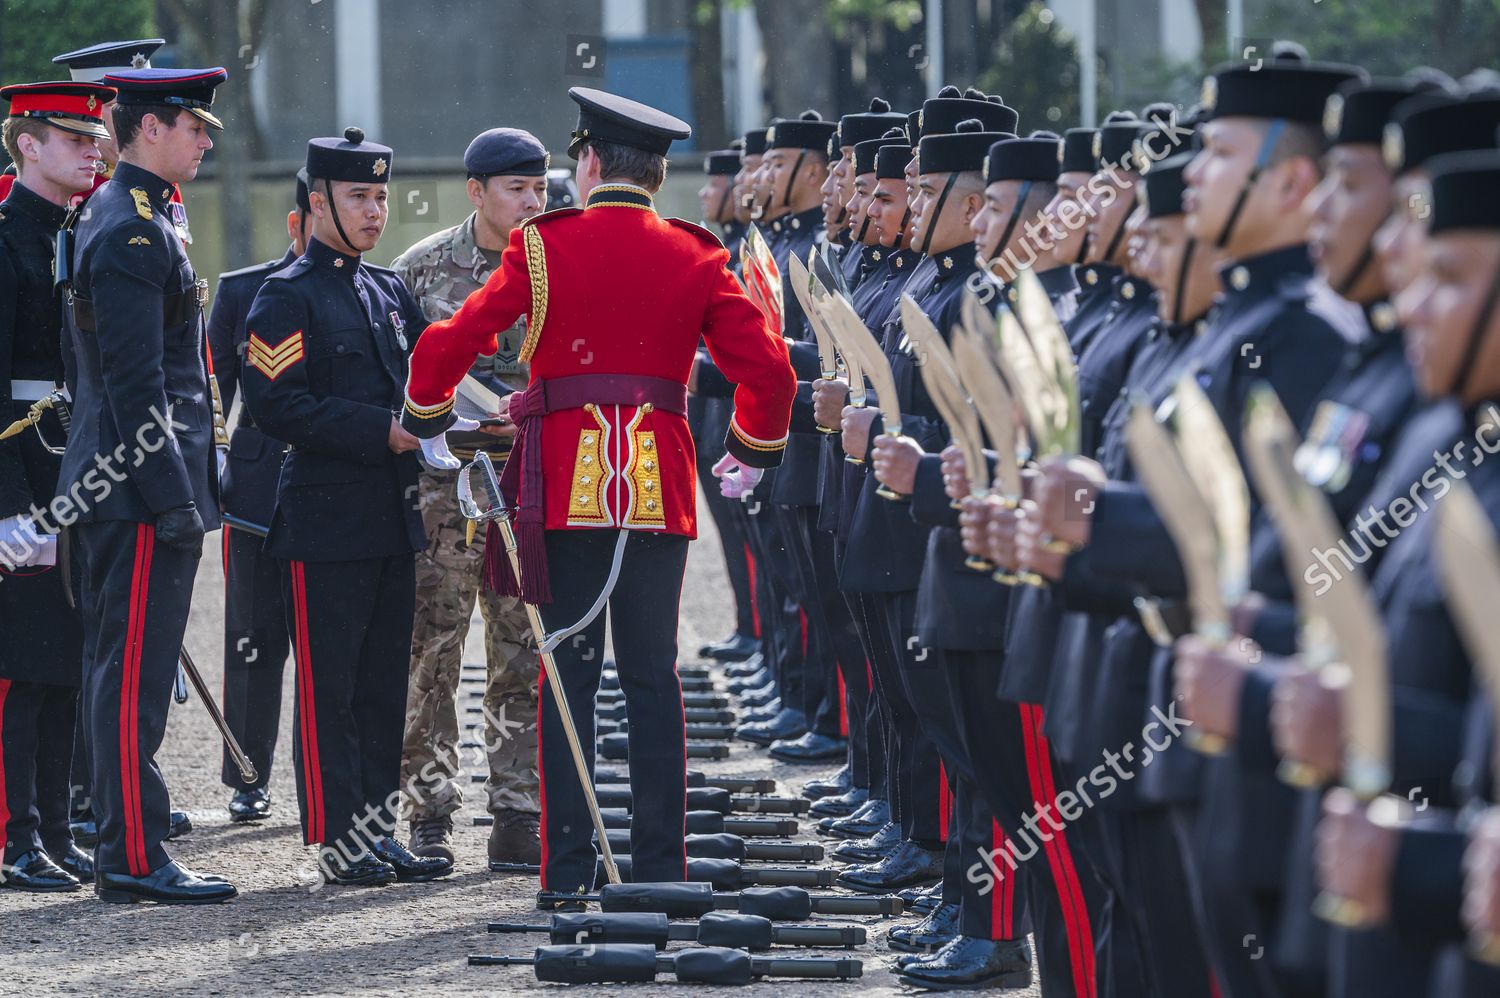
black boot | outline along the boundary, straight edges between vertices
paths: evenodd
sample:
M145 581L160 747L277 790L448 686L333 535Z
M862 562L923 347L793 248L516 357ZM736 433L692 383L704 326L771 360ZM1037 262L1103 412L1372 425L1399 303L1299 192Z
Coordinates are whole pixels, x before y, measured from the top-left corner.
M944 869L944 849L925 847L907 839L899 845L889 854L874 864L847 868L836 880L838 886L864 893L886 893L902 887L941 879Z
M261 787L235 793L228 805L230 820L236 822L258 821L270 817L270 793L267 788Z
M372 844L371 850L375 857L387 864L394 870L397 880L401 882L424 882L433 880L451 873L453 866L453 860L440 857L417 857L391 837L382 836Z
M943 904L921 921L914 925L894 927L887 938L890 948L906 953L925 954L933 953L958 936L960 909L958 904ZM898 959L898 966L903 966L905 961Z
M908 965L900 970L897 977L901 983L930 990L963 990L987 988L1020 989L1029 987L1032 981L1030 948L1025 940L996 941L961 936L944 948L937 959Z

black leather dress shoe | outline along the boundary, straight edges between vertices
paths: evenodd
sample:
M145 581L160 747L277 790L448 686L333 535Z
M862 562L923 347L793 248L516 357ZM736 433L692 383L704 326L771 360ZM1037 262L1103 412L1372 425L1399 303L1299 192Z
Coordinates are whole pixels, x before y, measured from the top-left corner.
M730 681L726 684L725 688L729 693L737 695L744 694L763 687L770 683L774 678L768 669L762 668L754 674Z
M995 941L961 936L944 948L936 959L910 964L900 970L898 979L901 983L928 990L1019 989L1029 987L1032 981L1030 947L1024 940Z
M227 804L231 822L242 822L262 820L270 816L270 794L268 788L256 788L236 793Z
M804 786L801 793L804 798L815 801L825 797L843 795L853 788L851 767L847 763L829 777L810 780Z
M723 669L726 676L734 679L743 678L754 674L764 668L764 657L761 652L757 652L744 660L726 664Z
M168 834L164 837L168 840L179 838L191 832L193 828L192 822L184 811L172 810L170 814Z
M877 862L889 855L902 841L901 827L899 823L893 821L886 824L872 836L862 839L849 840L842 842L828 853L829 857L838 861L854 864L868 864Z
M773 720L782 710L782 699L777 695L764 705L747 710L740 716L741 723L758 723Z
M394 868L370 852L363 852L354 861L344 857L338 847L326 847L322 851L319 861L320 870L325 883L346 886L384 886L397 881L397 875Z
M149 901L165 904L203 904L227 901L237 895L237 888L222 879L210 880L169 860L164 866L143 877L133 877L125 874L98 872L95 879L95 893L101 900L111 903L130 903L140 901Z
M846 739L808 731L799 737L776 742L771 745L769 753L774 759L795 764L814 764L848 757L848 743Z
M0 887L36 893L69 892L81 889L81 883L75 876L60 867L41 849L32 849L16 857L10 864L0 865Z
M91 813L80 816L69 823L70 832L75 843L84 848L90 848L96 845L98 837L97 824Z
M761 687L738 696L738 701L741 706L750 709L764 707L780 698L780 690L774 682L770 682Z
M819 823L819 830L840 838L859 839L871 837L893 819L889 801L872 797L868 803L847 817L834 819L822 819Z
M885 893L913 884L942 879L945 850L924 848L911 841L903 841L890 854L873 864L848 868L836 879L837 886L863 893Z
M808 812L811 817L846 817L869 800L869 791L865 788L852 788L846 792L835 796L820 797L814 801Z
M376 857L394 869L398 882L424 882L433 880L451 873L454 862L442 857L417 857L398 842L388 837L381 837L370 847Z
M702 646L699 650L700 657L729 662L743 661L759 651L759 643L754 637L736 633L726 640Z
M892 929L888 937L888 945L892 949L911 954L932 954L958 936L960 909L958 904L943 904L938 907L923 920L913 925L898 926ZM897 959L898 968L904 966L908 961Z
M91 883L94 879L94 865L92 855L73 842L69 842L66 846L46 850L54 863L83 883Z
M800 710L787 708L770 721L739 725L735 732L737 738L766 747L776 740L798 737L807 731L807 716Z

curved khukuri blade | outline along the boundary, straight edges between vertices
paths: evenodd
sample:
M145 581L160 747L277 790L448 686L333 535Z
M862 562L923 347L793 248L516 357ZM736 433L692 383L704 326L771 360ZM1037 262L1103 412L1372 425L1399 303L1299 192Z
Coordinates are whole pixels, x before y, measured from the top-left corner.
M1500 547L1493 525L1468 485L1457 480L1451 493L1437 509L1436 561L1441 584L1461 636L1480 677L1494 717L1500 718L1500 615L1495 612L1494 595L1500 588ZM1500 779L1500 738L1492 738L1492 765L1496 779Z
M794 256L789 256L789 268L794 295L801 306L813 331L820 362L820 372L824 380L832 380L838 376L834 342L827 328L826 321L816 307L812 299L811 276L808 268ZM810 250L809 260L813 259L816 250Z
M971 494L978 495L984 493L983 472L985 461L982 434L977 414L967 398L954 358L941 334L911 296L903 293L900 298L903 327L917 352L918 364L924 385L947 425L954 442L963 451Z
M1222 646L1230 635L1230 618L1219 583L1217 550L1211 509L1187 469L1183 457L1167 429L1157 422L1151 407L1143 398L1134 399L1126 430L1127 447L1139 477L1174 542L1182 561L1196 632L1211 644Z
M817 273L824 284L848 300L852 295L852 291L848 285L838 260L833 253L834 245L825 241L820 247L815 247L811 252L817 255L816 265L810 263L810 269ZM846 252L851 251L856 247L852 246Z
M741 246L741 261L747 295L760 306L776 334L782 336L784 329L784 306L781 274L767 243L756 226L752 223Z
M1077 454L1081 447L1081 416L1077 369L1066 333L1046 292L1033 272L1028 269L1020 272L1010 286L1016 293L1014 309L1042 367L1049 373L1051 384L1060 395L1058 402L1059 410L1055 417L1058 434L1057 445L1063 454Z
M993 329L990 340L1005 379L1019 397L1022 414L1030 430L1037 456L1066 455L1065 443L1058 431L1059 404L1062 396L1040 363L1020 323L1010 311L1002 308L990 323ZM983 310L976 302L972 307Z
M835 295L830 295L827 300L835 327L839 329L841 343L855 356L874 389L884 422L884 433L894 436L901 435L901 415L894 378L888 358L848 302Z
M1390 780L1392 710L1387 647L1383 625L1364 576L1352 570L1315 595L1319 617L1327 623L1337 662L1349 671L1344 693L1346 728L1344 784L1364 798L1375 798L1388 787ZM1337 549L1344 533L1325 496L1296 470L1294 457L1300 441L1295 427L1269 385L1256 385L1251 390L1245 443L1259 455L1255 460L1278 478L1276 501L1270 508L1280 529L1292 524L1288 537L1298 550L1284 552L1288 576L1304 579L1317 551ZM1268 504L1273 502L1269 491L1261 492Z
M1014 399L989 355L981 332L970 327L967 309L963 321L954 329L951 346L958 371L996 453L996 465L991 487L1006 498L1018 500L1022 497L1023 487L1016 451L1017 435Z
M841 331L840 323L830 302L835 295L820 279L815 269L811 276L809 288L814 305L823 319L827 331L832 338L839 357L842 361L849 385L849 400L851 405L862 408L866 405L867 393L863 368L858 359L844 344L845 333Z
M1179 379L1174 391L1175 407L1172 413L1177 439L1186 467L1211 509L1218 543L1219 580L1225 603L1233 607L1245 596L1249 583L1249 491L1233 444L1214 407L1191 372Z

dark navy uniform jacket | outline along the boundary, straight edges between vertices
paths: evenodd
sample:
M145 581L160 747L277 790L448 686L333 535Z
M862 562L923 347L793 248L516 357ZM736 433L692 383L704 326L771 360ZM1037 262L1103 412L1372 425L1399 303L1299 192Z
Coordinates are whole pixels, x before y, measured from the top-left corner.
M415 453L393 454L387 444L392 418L403 405L409 350L427 322L395 272L366 264L312 239L304 256L265 279L247 318L247 361L241 376L245 399L259 428L291 445L282 468L266 550L275 557L303 561L341 561L386 557L415 552L427 546L417 498L418 459Z
M204 353L201 293L194 291L198 280L171 219L172 184L128 162L120 162L111 180L92 195L75 231L73 291L77 298L67 320L76 368L76 386L71 435L59 476L58 493L83 497L80 522L115 521L153 522L160 513L194 502L207 529L219 525L218 479Z
M239 421L231 436L227 466L221 481L223 512L233 517L268 529L272 516L285 444L270 437L256 426L248 405L241 406ZM257 293L268 276L292 264L298 258L291 247L281 259L220 275L208 328L208 339L226 418L238 391L247 349L246 321Z
M772 223L767 238L783 280L784 333L787 338L812 345L813 335L792 288L789 261L795 255L805 266L809 250L821 243L824 231L819 207L798 214L786 216ZM781 465L775 471L770 490L770 500L777 505L811 507L817 504L818 466L823 434L809 428L800 430L793 424ZM804 409L810 406L811 381L820 376L815 348L792 352L791 359L799 380L798 399Z

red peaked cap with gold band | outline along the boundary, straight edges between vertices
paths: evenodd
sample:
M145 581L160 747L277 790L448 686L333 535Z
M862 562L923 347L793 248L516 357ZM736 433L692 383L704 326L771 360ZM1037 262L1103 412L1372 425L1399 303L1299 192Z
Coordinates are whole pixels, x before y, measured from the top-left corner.
M116 91L112 87L72 81L53 81L8 86L0 89L0 99L9 103L8 117L40 119L62 130L106 140L110 136L103 122L103 111L106 104L115 99Z
M701 337L717 365L738 388L726 448L747 466L770 467L781 462L796 385L785 346L728 271L729 254L712 234L690 223L660 217L646 191L629 184L602 184L591 193L586 207L550 211L513 230L499 267L450 319L429 325L412 354L403 424L419 437L434 437L450 425L454 390L478 355L497 348L497 333L524 316L528 324L520 359L530 364L530 387L510 403L521 433L504 474L508 497L518 501L524 576L529 524L550 529L621 527L696 536L694 448L683 413L687 382Z

